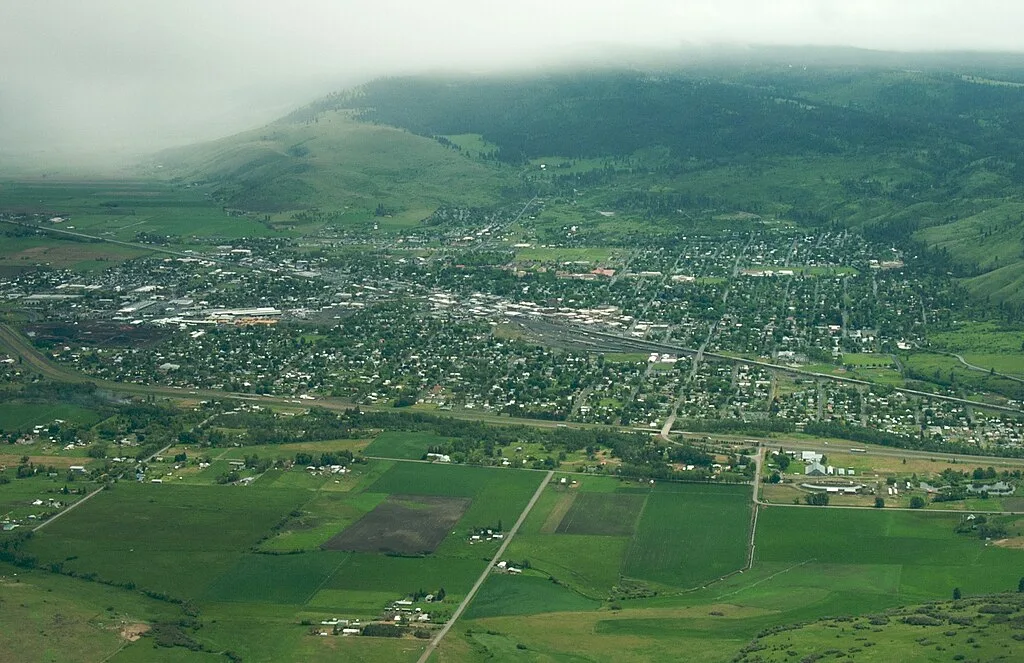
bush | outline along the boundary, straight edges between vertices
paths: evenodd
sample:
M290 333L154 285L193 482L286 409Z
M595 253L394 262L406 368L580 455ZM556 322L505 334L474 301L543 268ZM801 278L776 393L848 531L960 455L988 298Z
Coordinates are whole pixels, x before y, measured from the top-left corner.
M926 504L925 500L919 496L913 496L910 501L909 506L913 509L919 509L923 508Z
M930 626L937 626L942 624L943 622L928 615L920 614L915 615L910 615L903 618L903 623L911 625Z

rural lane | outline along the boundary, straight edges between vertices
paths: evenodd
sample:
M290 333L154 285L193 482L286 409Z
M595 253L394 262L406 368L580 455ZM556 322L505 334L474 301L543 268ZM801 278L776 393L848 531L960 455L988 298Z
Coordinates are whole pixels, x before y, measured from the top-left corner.
M62 511L60 511L31 530L33 533L37 532L64 515L72 511L102 491L104 488L100 487L68 507Z
M446 635L454 625L472 600L491 572L492 568L500 561L502 556L530 512L537 502L554 475L554 471L548 471L540 485L501 544L498 550L481 575L454 612L452 616L426 648L416 663L426 663Z

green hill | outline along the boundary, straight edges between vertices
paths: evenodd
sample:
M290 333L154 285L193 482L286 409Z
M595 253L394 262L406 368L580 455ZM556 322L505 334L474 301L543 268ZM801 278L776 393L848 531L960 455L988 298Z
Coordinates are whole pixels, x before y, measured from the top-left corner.
M224 205L252 211L275 212L316 208L358 216L376 213L412 222L422 219L443 203L479 204L497 199L508 176L500 165L481 163L426 137L417 136L401 129L354 120L349 112L338 110L321 113L310 121L287 118L266 127L209 143L165 152L158 157L167 175L183 181L201 181L212 185Z
M353 220L387 216L395 227L415 223L443 204L490 207L510 195L518 200L540 192L558 226L594 210L616 210L615 229L591 233L607 243L638 234L678 232L740 211L788 223L857 227L876 239L904 246L931 270L955 273L976 299L1024 311L1024 157L1024 57L968 55L956 58L893 55L858 65L827 58L796 68L785 61L814 62L815 53L786 51L759 63L723 62L657 69L539 74L534 76L385 78L316 101L264 129L162 155L165 171L180 180L209 182L224 206L259 212L311 211L323 218Z
M827 660L932 662L947 661L1003 661L1020 660L1024 655L1024 594L1005 594L891 609L883 614L832 619L825 617L816 622L800 626L770 628L746 646L734 660L738 663L765 663Z

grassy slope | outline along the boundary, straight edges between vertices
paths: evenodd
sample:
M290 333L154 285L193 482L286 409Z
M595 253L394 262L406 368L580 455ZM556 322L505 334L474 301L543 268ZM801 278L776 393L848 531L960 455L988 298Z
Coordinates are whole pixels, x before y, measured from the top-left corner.
M896 609L875 617L850 620L824 620L795 629L765 634L751 642L736 661L766 663L778 661L810 660L814 657L861 661L894 660L917 662L972 660L1019 660L1024 654L1024 642L1020 634L1024 601L1020 595L1013 594ZM1010 614L992 614L991 610L1009 610Z
M442 202L456 201L475 205L496 199L503 179L502 170L473 160L434 141L395 128L352 121L345 112L327 112L314 123L279 123L214 142L164 153L163 158L169 174L189 179L206 179L220 184L229 205L264 211L280 211L315 207L335 211L347 209L354 219L371 214L381 203L401 221L415 222L431 213Z

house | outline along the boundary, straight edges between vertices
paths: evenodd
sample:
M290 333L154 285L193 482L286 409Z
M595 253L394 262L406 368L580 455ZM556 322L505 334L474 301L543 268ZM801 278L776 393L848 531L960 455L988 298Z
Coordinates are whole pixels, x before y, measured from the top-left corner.
M811 451L801 451L801 460L805 462L821 462L824 457L823 454Z

